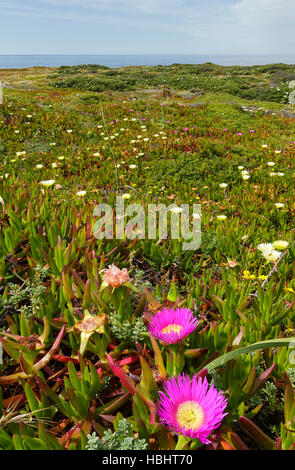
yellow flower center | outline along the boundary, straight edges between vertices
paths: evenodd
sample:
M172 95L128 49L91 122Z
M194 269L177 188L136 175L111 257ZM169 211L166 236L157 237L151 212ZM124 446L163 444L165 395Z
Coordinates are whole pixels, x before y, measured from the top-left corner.
M168 334L172 332L176 332L179 333L183 328L183 326L176 324L169 324L169 325L165 327L162 331L164 334Z
M193 401L187 401L180 404L178 408L176 417L179 425L181 428L197 430L203 424L204 418L204 414L202 409L198 403Z

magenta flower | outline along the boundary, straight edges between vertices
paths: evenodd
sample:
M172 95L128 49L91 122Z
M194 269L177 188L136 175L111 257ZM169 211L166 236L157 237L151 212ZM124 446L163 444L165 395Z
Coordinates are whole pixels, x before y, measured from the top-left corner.
M156 313L150 320L149 329L152 335L167 344L172 344L177 343L194 331L197 327L198 321L189 309L185 308L181 308L175 309L172 308L168 309L164 309Z
M160 390L157 406L158 414L163 425L167 427L176 434L180 434L191 438L198 439L204 444L208 444L211 442L208 438L212 431L220 426L222 420L227 413L223 413L227 405L227 400L220 391L219 391L212 385L209 387L207 379L197 378L196 373L193 377L192 382L187 374L183 374L176 377L172 377L163 383L166 394Z

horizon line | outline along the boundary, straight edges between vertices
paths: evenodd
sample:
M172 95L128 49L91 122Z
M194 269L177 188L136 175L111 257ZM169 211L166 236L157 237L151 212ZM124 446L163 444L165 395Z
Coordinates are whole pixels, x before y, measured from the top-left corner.
M251 57L261 56L278 57L295 57L295 53L291 54L277 54L263 53L255 54L223 53L163 53L85 53L81 54L65 53L61 54L49 53L43 54L39 53L23 54L1 54L0 52L0 56L164 56L162 55L171 56L208 56L212 55L217 56L228 56Z

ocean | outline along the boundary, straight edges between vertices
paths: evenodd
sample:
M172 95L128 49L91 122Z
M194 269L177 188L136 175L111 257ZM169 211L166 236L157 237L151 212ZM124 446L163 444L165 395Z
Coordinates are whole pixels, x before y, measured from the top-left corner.
M185 64L201 64L207 62L211 62L215 64L228 66L235 65L262 65L276 63L295 64L295 55L222 55L0 55L0 69L13 68L22 68L38 66L41 67L57 67L65 65L98 64L114 68L128 66L139 66L170 65L174 63Z

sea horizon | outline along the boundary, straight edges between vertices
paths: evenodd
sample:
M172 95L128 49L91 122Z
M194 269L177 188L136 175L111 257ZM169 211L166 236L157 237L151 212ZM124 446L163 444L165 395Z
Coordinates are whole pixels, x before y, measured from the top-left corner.
M264 65L276 63L295 64L295 55L280 55L258 54L254 55L242 54L240 55L228 54L133 54L32 54L0 54L0 69L18 69L36 67L51 67L70 66L87 64L92 64L103 65L112 68L132 66L154 66L161 65L166 66L174 63L185 64L201 64L207 62L211 62L217 65L229 66L238 65L243 66L260 65Z

